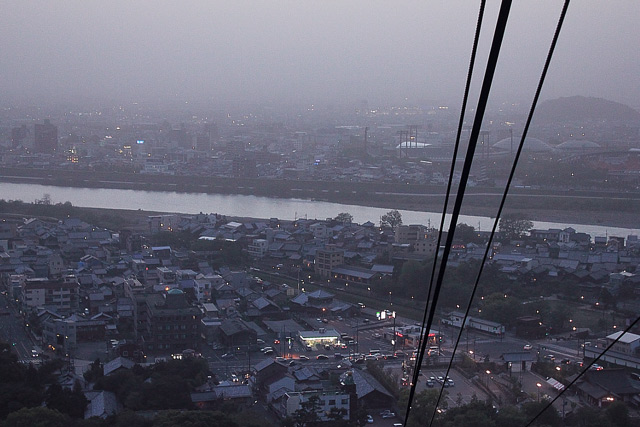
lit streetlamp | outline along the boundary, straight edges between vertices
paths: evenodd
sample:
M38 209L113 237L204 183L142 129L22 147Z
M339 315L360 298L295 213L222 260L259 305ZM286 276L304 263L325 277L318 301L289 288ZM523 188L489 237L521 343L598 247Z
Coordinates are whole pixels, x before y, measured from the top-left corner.
M540 390L542 386L542 384L538 382L537 384L536 382L537 390L537 399L539 403L540 401Z

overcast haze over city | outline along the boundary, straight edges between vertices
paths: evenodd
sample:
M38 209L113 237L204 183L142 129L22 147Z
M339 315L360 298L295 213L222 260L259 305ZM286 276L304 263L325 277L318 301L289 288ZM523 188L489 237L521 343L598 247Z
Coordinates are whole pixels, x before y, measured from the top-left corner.
M415 104L426 102L460 103L480 2L460 1L338 1L306 2L274 0L268 1L135 1L86 2L82 1L2 1L0 20L0 90L4 103L78 102L188 102L221 104L272 103L352 104L367 100L370 107L403 102ZM640 37L637 25L640 3L633 1L601 1L581 0L571 4L542 98L578 95L601 97L637 107L640 90L640 57L637 53ZM514 2L493 90L494 102L530 102L562 5L560 1L521 1ZM479 57L480 66L486 59L499 2L489 0Z

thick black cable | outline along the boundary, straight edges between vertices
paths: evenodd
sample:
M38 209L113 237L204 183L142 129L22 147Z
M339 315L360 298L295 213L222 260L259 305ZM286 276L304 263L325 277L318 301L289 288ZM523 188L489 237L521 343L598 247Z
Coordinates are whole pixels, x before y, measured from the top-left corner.
M549 401L547 405L534 416L524 427L530 427L536 419L541 415L571 387L597 362L599 361L604 354L608 351L627 333L640 321L640 317L637 317L635 321L630 324L625 330L604 349L602 353L601 353L582 371L553 399Z
M468 180L479 135L499 55L512 1L508 0L503 0L499 12L493 39L488 59L484 78L479 98L468 147L461 174L457 195L455 200L446 241L431 304L429 315L425 330L429 331L432 325L446 267L452 244L454 234ZM426 347L427 340L423 340L418 356L417 367L421 367ZM405 419L408 420L411 408L409 403Z
M516 169L524 144L525 139L536 108L537 104L559 36L570 0L565 0L545 62L523 132L513 162L498 209L492 228L488 242L482 259L462 322L460 331L458 335L453 349L451 358L445 376L445 380L448 376L453 365L453 357L457 350L464 328L468 319L472 303L474 299L479 283L496 231ZM443 382L436 405L436 409L442 397L444 388Z
M436 247L426 300L426 304L420 330L420 344L424 339L428 339L429 331L425 331L425 326L427 318L428 305L430 300L433 282L435 275L439 249L441 242L452 185L456 162L464 120L473 73L483 18L486 4L486 0L481 0L474 38L468 71L463 98L457 132L447 186L440 224ZM418 357L416 357L416 363L414 364L413 377L411 385L410 394L407 406L411 405L419 377L419 366L417 363ZM405 417L405 426L407 421L407 417ZM408 407L406 412L408 415Z

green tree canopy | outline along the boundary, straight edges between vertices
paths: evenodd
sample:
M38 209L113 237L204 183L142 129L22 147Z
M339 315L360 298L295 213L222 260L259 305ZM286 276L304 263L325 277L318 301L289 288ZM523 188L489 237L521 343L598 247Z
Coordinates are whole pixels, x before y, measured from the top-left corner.
M57 384L52 384L47 391L46 396L46 404L49 409L53 409L70 416L74 418L78 418L82 419L88 402L79 386L71 390L67 388L64 388Z
M380 226L383 228L394 228L397 226L402 225L402 217L401 213L397 210L392 210L381 216Z
M0 425L2 427L69 427L73 422L68 416L54 410L43 407L36 407L34 408L23 408L8 415L6 419Z
M230 416L219 411L171 411L164 412L155 417L153 423L153 427L173 427L178 426L201 427L209 427L213 426L224 427L236 427L240 426Z
M353 217L350 213L344 212L337 214L337 216L333 219L336 221L345 224L351 223L353 221Z
M527 233L533 228L533 222L521 214L506 214L500 219L499 228L500 233L507 239L515 239L520 238Z
M416 394L415 394L411 410L407 424L408 427L420 427L430 425L432 415L434 412L436 403L438 399L439 390L433 389L428 389ZM403 389L399 399L398 400L398 406L403 417L406 412L409 393L408 389ZM447 391L444 391L440 404L441 409L447 409ZM440 425L437 421L439 417L436 417L436 425Z
M301 403L301 407L293 413L293 420L296 427L309 427L317 424L320 422L320 418L318 414L320 410L320 399L316 396L312 396L306 401Z

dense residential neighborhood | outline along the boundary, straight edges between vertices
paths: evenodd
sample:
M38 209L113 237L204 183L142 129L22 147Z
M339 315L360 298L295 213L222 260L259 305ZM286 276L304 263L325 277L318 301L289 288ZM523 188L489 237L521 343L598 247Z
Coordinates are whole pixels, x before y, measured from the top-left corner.
M261 406L274 421L293 419L310 408L321 420L342 419L354 422L379 408L402 411L396 402L413 368L422 330L410 310L419 307L412 293L411 269L427 267L435 252L438 231L422 225L354 224L347 215L321 220L240 219L205 213L194 215L150 215L138 229L107 230L74 218L4 218L0 225L0 271L7 312L28 337L20 362L39 365L51 360L65 361L67 367L60 370L58 380L85 394L85 417L104 417L152 406L125 398L104 385L107 379L143 375L136 366L152 371L167 364L202 359L204 372L184 387L184 408L215 410L223 401L241 407ZM539 230L526 226L514 233L514 224L501 223L502 236L492 244L487 268L511 295L486 294L465 324L452 299L440 316L440 327L430 332L426 367L440 369L460 328L468 336L454 357L461 376L446 386L466 382L473 394L459 399L458 406L480 395L504 404L521 399L539 400L540 387L528 393L526 379L521 379L522 397L504 392L509 380L520 375L541 375L550 390L568 384L571 369L596 358L607 345L620 338L596 366L607 366L582 377L571 397L572 407L604 407L617 400L636 411L640 397L640 336L630 332L619 337L626 321L623 313L637 313L640 299L640 242L636 236L590 236L570 228ZM454 248L453 268L461 275L480 260L488 235L461 224ZM581 346L561 362L549 354L562 339ZM513 345L494 355L493 349L477 350L492 340ZM578 311L590 312L593 322L578 324ZM557 301L581 308L558 314ZM556 375L544 375L548 365L557 367ZM510 300L511 308L497 305L496 299ZM435 377L424 382L425 391L434 385Z

